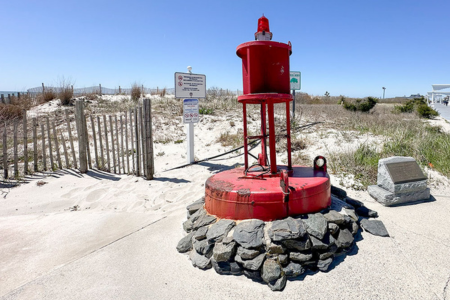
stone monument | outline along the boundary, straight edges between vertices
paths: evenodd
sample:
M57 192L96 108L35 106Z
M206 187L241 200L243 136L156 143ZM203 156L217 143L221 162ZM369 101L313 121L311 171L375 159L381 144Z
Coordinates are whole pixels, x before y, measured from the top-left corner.
M396 156L379 160L378 165L377 185L373 185L368 187L369 194L380 203L386 206L390 206L424 200L428 200L430 197L430 190L427 186L427 178L423 173L414 158L410 157L404 157Z

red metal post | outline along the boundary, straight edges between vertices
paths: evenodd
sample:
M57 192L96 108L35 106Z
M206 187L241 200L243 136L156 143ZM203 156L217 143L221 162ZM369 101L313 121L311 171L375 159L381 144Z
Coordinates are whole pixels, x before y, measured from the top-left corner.
M263 158L264 164L265 167L267 164L267 152L266 137L267 133L266 126L266 103L261 103L261 136L262 134L261 143L261 147L262 151L261 153Z
M275 132L274 111L274 104L272 103L268 103L268 110L269 132L269 139L270 161L270 167L272 175L277 173L276 152L276 139Z
M290 103L288 100L286 103L286 119L287 125L286 123L287 133L287 148L288 166L288 170L291 170L292 168L291 155L291 144L290 125Z
M245 170L249 169L248 168L248 150L247 131L247 122L246 107L246 103L243 103L243 126L244 144L244 158Z

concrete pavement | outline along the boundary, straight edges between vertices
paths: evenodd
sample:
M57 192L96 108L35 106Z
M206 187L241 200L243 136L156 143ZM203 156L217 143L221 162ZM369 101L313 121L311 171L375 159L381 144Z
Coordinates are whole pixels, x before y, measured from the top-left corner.
M152 216L145 220L146 228L122 233L123 238L114 237L112 241L92 245L73 259L63 262L59 261L41 268L39 272L30 273L24 269L29 264L21 261L40 260L34 257L12 255L10 266L1 268L1 282L3 299L195 299L410 299L450 299L450 234L449 229L450 197L445 195L435 195L436 201L407 206L386 208L371 200L364 201L366 206L377 211L391 234L390 238L377 237L363 232L355 250L349 255L335 263L330 272L304 276L299 280L289 281L284 292L272 292L267 286L255 283L243 276L236 277L219 275L213 270L202 271L193 267L186 255L179 254L175 248L183 234L181 225L186 215L184 205L176 205L166 216ZM24 230L16 233L15 237L24 241L15 248L12 244L8 250L18 252L27 244L36 242L44 227L35 231ZM62 225L58 236L89 229L89 225L72 228L69 223L55 220L55 225ZM4 281L10 277L20 276L20 281ZM0 227L11 220L3 220ZM18 271L13 268L16 263ZM42 247L40 251L46 252Z

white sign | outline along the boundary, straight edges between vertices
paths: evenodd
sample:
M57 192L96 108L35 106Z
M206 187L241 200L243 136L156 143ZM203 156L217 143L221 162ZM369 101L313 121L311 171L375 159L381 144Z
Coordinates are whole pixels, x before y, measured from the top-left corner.
M201 74L183 73L175 72L175 98L206 98L206 76Z
M300 90L301 88L301 72L295 71L290 71L290 89L293 90Z
M198 99L184 99L183 104L183 123L195 123L199 122L199 110Z

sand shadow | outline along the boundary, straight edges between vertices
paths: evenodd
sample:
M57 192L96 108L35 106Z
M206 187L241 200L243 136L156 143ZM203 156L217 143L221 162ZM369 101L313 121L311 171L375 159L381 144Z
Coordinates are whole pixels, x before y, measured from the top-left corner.
M389 206L390 207L394 208L397 207L412 206L424 203L434 202L437 201L435 197L431 195L429 199L425 199L419 200L413 202L401 203Z
M191 181L184 179L175 178L163 177L155 177L151 180L154 181L168 182L175 183L190 183Z
M208 171L215 172L220 172L236 168L237 167L241 166L241 164L235 164L231 166L221 164L217 164L208 162L201 162L197 164L208 168Z
M85 175L98 180L105 180L118 181L122 178L116 176L115 174L110 173L95 169L89 169Z

